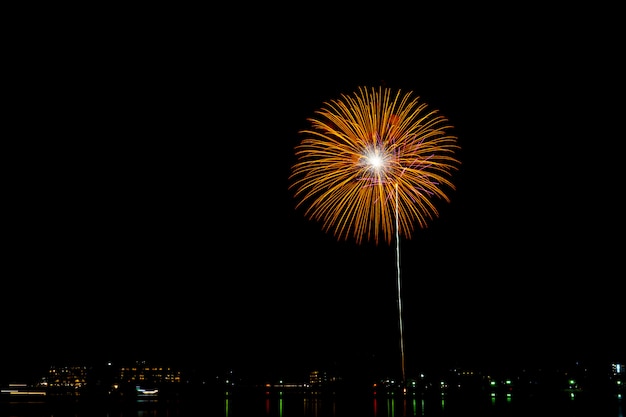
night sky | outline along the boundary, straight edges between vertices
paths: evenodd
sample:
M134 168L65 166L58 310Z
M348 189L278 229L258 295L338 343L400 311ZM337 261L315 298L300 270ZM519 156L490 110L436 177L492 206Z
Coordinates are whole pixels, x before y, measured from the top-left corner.
M422 367L458 365L502 366L576 360L626 359L617 332L623 324L623 200L624 78L616 10L421 10L372 10L341 16L332 10L304 9L246 10L245 15L159 10L91 12L76 18L56 9L16 13L6 63L11 70L3 145L3 218L2 349L0 371L9 376L48 364L145 360L217 370L229 367L254 375L298 376L315 368L399 375L400 362L394 249L384 244L339 242L298 209L287 180L306 121L325 102L363 86L386 86L412 92L449 119L459 140L461 167L454 175L451 203L436 202L440 216L401 245L406 358L409 376Z

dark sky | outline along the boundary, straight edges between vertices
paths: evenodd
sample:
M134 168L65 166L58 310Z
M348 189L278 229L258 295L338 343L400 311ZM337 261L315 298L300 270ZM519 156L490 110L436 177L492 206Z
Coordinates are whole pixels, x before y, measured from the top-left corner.
M439 202L440 217L401 244L406 357L409 374L420 367L459 364L535 363L559 360L625 357L616 332L623 323L623 189L624 87L620 27L615 10L421 10L372 10L341 16L330 10L302 6L302 10L249 10L233 15L191 10L85 11L79 16L60 10L16 11L8 53L10 106L3 141L3 218L2 351L0 369L7 375L35 364L142 359L287 376L314 368L367 369L394 375L400 368L394 249L385 245L338 242L297 210L287 182L300 130L322 103L363 86L385 86L409 90L450 119L459 138L461 168L455 175L450 204Z

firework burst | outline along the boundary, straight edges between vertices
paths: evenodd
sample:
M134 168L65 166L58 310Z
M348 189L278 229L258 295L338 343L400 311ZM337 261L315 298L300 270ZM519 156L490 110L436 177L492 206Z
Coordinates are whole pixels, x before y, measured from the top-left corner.
M299 201L296 207L306 207L305 217L321 222L324 230L336 236L339 241L353 237L358 244L367 241L391 243L394 233L410 239L416 227L425 228L429 221L440 216L433 199L450 201L446 190L456 189L450 178L460 164L455 155L459 148L456 136L450 133L453 128L448 119L422 102L410 92L405 93L382 87L369 89L361 87L351 95L342 94L340 99L325 102L312 118L307 119L310 127L299 132L304 137L295 150L297 159L290 174L290 187Z

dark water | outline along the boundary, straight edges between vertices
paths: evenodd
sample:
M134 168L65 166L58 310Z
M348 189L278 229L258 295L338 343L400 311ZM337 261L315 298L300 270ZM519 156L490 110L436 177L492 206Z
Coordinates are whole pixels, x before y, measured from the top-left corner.
M70 403L28 402L7 402L0 404L0 417L194 417L208 416L213 417L417 417L456 416L473 417L548 417L624 417L624 400L613 396L589 396L579 395L573 398L565 394L540 397L533 396L492 398L488 396L467 398L426 397L418 395L360 396L346 395L278 394L280 393L243 395L232 394L216 397L179 400L139 400L124 404L113 404L74 402Z

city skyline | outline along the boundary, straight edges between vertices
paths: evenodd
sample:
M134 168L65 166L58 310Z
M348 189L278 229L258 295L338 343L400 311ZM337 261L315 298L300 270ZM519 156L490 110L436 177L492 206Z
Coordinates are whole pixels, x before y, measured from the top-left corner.
M516 381L511 385L521 390L568 390L568 380L577 380L576 390L595 391L606 390L618 393L623 391L623 362L619 360L589 362L577 361L525 366L513 363L495 368L471 365L448 364L439 367L415 369L404 381L385 374L369 373L364 369L358 377L352 374L343 374L341 370L318 367L293 373L277 374L258 374L245 369L235 369L227 367L219 369L204 369L201 364L173 365L162 360L137 360L120 362L106 361L50 364L30 374L23 373L18 377L4 375L0 383L4 388L3 393L10 394L11 388L24 391L37 390L36 396L44 392L61 395L72 395L75 390L85 393L101 390L105 393L120 389L123 384L125 389L139 387L158 390L160 386L175 386L204 387L220 390L287 388L306 389L325 388L376 390L376 385L391 390L409 388L413 391L430 391L439 380L444 380L453 389L452 379L469 375L473 385L477 383L490 385L490 381Z

